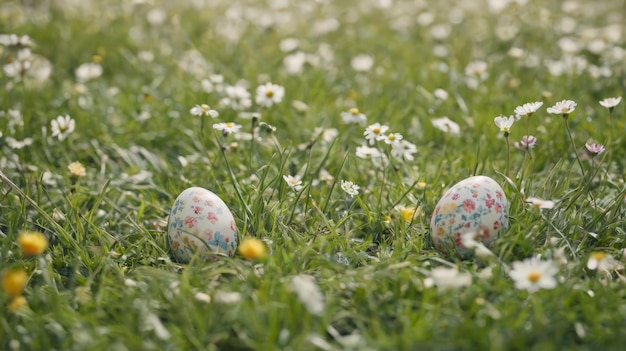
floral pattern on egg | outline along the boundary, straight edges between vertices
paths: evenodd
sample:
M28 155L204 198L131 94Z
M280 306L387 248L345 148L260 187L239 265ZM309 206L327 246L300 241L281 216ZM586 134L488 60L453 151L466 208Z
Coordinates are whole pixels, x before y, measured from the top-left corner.
M436 248L445 252L455 252L463 256L471 255L472 251L464 247L462 241L462 235L466 233L475 233L475 239L489 246L500 234L508 229L509 222L508 213L508 203L503 190L494 179L484 176L475 176L466 179L456 184L445 193L436 206L431 219L431 237Z
M198 251L205 252L221 253L233 256L236 250L237 244L236 225L232 214L225 203L213 192L199 187L193 187L185 190L178 196L173 205L168 221L167 236L172 255L179 261L188 262Z

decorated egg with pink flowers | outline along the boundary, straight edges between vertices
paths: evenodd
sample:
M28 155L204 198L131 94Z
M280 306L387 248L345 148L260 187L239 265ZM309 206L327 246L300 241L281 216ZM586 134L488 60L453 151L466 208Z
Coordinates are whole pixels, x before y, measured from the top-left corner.
M212 254L224 254L230 256L235 254L237 243L236 227L233 215L224 201L211 191L198 187L192 187L183 191L176 199L172 207L167 226L167 236L172 256L180 262L189 262L194 255L205 256Z
M474 176L461 181L445 192L435 207L430 223L431 237L436 248L446 253L455 253L465 258L472 254L473 249L464 243L470 246L475 242L481 242L487 247L509 227L508 204L504 191L496 181L486 176Z

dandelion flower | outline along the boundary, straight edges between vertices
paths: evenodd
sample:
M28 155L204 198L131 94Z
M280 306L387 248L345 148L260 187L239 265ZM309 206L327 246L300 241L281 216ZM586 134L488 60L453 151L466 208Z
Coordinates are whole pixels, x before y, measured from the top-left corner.
M261 240L254 238L247 238L241 243L238 249L241 255L246 259L250 260L254 260L262 258L266 256L266 251L265 246Z
M215 118L219 116L219 112L211 108L209 105L205 104L200 104L202 105L196 105L190 109L190 113L195 116L210 116L213 118Z
M360 187L352 182L350 181L341 180L340 185L343 191L345 192L352 197L358 195Z
M563 115L565 116L571 113L576 109L577 103L571 100L563 100L561 101L556 103L554 106L547 108L547 112L553 114Z
M291 188L295 191L299 191L303 188L301 179L297 176L287 175L283 175L283 178L290 188Z
M516 288L520 290L526 290L532 293L542 289L552 289L556 287L557 283L555 275L558 271L558 269L551 260L543 261L537 257L533 257L522 261L517 261L512 264L513 269L509 271L509 275L514 281Z
M284 87L269 82L265 84L258 86L256 90L256 101L258 105L265 107L270 107L274 104L280 103L284 97L285 91Z
M422 211L421 207L411 206L403 206L399 208L399 211L402 217L405 221L406 223L410 223L412 222L414 217L423 215L423 211Z
M39 255L45 251L48 246L48 242L44 234L38 232L28 231L22 231L18 236L17 240L20 247L24 255L30 257Z
M68 115L63 116L59 116L55 119L51 121L51 125L52 137L58 137L59 140L63 140L73 132L75 128L75 121Z
M610 110L614 109L621 101L622 99L621 95L620 97L613 97L607 98L599 102L600 105Z
M13 269L5 272L3 276L2 283L2 288L5 293L6 294L11 297L16 297L21 296L22 292L25 287L28 280L28 275L25 270L19 269Z
M364 135L366 140L368 140L369 144L372 145L376 142L374 141L380 140L384 138L384 134L389 128L389 127L385 125L381 125L380 123L376 123L369 126L365 129Z

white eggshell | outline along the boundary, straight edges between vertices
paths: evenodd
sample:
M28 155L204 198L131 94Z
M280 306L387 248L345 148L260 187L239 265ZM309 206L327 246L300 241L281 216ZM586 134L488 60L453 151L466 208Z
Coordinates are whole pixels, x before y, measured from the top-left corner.
M232 214L228 207L217 195L210 191L199 187L194 187L184 190L175 201L170 214L167 228L168 240L173 257L182 262L188 262L198 251L201 255L205 253L220 253L233 256L236 250L237 244L236 225Z
M469 249L464 247L462 241L462 235L466 233L475 233L474 239L483 243L488 246L502 233L507 230L509 225L508 210L508 203L504 191L494 179L484 176L474 176L461 181L448 190L438 202L433 213L430 224L431 234L435 247L447 253L456 253L466 257L473 252Z

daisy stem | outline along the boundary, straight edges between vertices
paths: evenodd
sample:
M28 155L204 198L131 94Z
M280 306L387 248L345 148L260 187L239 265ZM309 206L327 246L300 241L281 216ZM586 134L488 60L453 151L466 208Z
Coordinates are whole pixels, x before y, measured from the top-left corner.
M566 128L574 153L574 154L579 165L581 170L582 175L584 176L584 169L579 157L578 154L569 126L568 121L568 114L563 114Z
M505 138L507 150L506 167L506 176L509 177L510 167L510 145L508 137L509 133L505 133Z

